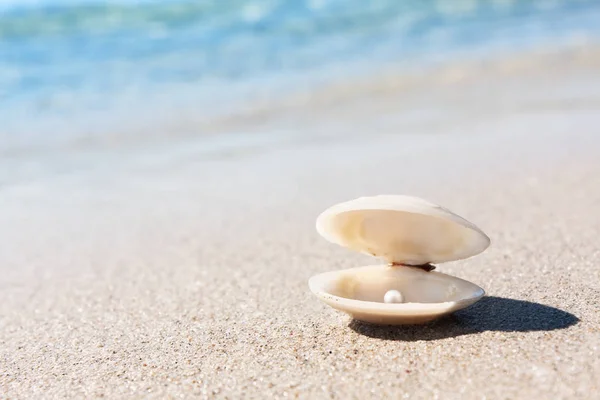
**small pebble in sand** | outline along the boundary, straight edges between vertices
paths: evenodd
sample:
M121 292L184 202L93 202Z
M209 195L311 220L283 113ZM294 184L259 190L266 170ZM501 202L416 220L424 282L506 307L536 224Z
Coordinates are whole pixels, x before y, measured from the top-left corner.
M397 290L390 290L385 293L384 298L384 303L402 303L403 301L403 297L401 293Z

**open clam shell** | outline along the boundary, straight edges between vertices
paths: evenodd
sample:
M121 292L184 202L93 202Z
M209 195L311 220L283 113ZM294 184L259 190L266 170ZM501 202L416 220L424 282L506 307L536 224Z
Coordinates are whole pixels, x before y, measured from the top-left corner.
M449 275L420 268L425 265L468 258L484 251L490 244L490 238L475 225L445 208L416 197L386 195L384 196L364 197L332 206L318 217L316 225L318 232L329 241L359 252L382 258L389 264L363 267L325 273L314 276L309 280L309 288L321 300L332 307L347 313L356 319L377 324L409 324L424 323L466 307L478 301L485 293L483 289L472 283Z

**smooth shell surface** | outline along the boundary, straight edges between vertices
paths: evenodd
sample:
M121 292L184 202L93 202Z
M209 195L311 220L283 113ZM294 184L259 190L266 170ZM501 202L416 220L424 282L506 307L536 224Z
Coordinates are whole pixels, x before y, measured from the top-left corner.
M437 272L427 272L419 268L407 267L393 267L382 265L376 265L323 273L312 277L309 281L310 290L323 302L336 309L344 312L358 320L378 324L400 325L425 323L469 306L479 300L485 293L483 289L472 283L452 276ZM384 296L392 289L402 293L403 303L384 303Z
M363 197L335 205L324 211L317 219L316 226L319 233L329 241L360 252L382 258L391 263L414 265L447 262L471 257L484 251L490 244L490 238L476 226L463 218L440 206L416 197L399 195L379 195L381 196Z

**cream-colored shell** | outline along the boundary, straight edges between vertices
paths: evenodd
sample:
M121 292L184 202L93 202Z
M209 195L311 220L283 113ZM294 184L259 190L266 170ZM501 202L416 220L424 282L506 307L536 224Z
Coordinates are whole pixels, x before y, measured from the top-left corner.
M390 263L417 265L446 262L467 258L482 252L490 245L490 238L475 225L446 209L438 205L416 197L399 195L381 195L369 197L363 197L335 205L326 210L317 218L316 225L317 231L327 240L359 252L383 258Z
M310 290L321 300L332 307L348 314L358 320L379 324L414 324L425 323L473 304L486 294L482 288L470 282L439 272L428 272L416 266L468 258L485 250L490 244L490 239L478 227L446 209L430 202L411 196L384 195L360 198L330 207L317 218L316 226L319 233L330 241L360 252L384 258L389 264L362 267L324 273L311 277L309 281ZM384 299L390 290L394 291L394 297L402 302L386 303Z
M429 272L413 267L394 267L383 265L376 265L323 273L310 278L309 283L310 290L323 302L336 309L346 313L356 320L378 324L394 325L426 323L469 306L479 300L485 293L483 289L473 283L439 272ZM403 303L385 304L383 300L385 293L391 289L399 291L405 299Z

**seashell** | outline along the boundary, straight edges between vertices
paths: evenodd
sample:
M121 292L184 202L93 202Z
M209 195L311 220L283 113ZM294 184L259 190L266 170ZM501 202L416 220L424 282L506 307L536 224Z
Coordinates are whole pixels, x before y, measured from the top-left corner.
M475 284L450 275L430 271L436 267L430 264L453 261L468 258L483 252L490 244L490 238L472 223L440 206L416 197L397 195L382 195L370 197L363 197L335 205L326 210L316 220L317 231L327 240L355 251L381 258L386 264L361 267L323 273L309 278L309 289L321 300L332 307L348 314L358 320L372 323L396 325L425 323L473 304L484 296L485 291Z

